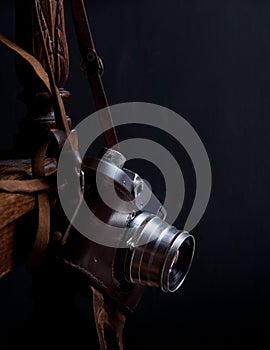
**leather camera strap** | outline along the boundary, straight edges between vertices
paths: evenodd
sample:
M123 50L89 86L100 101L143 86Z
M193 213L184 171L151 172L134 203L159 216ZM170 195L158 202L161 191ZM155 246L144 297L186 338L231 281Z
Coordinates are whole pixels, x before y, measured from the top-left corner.
M33 56L24 50L16 44L8 39L2 34L0 32L0 43L3 43L2 44L13 52L17 54L23 59L32 67L35 73L40 79L44 84L48 91L51 93L51 88L49 78L47 73L42 66L38 60Z
M38 214L38 224L36 236L32 252L28 260L29 265L35 268L39 266L43 260L45 256L50 237L50 207L49 196L48 192L41 192L37 194L36 202ZM44 166L49 140L48 142L44 142L41 146L37 148L35 153L32 159L32 173L34 178L45 178L45 171Z
M123 350L123 343L122 336L126 318L123 313L119 312L121 311L110 303L105 300L103 295L98 291L95 288L91 287L93 295L93 302L95 321L101 349L104 350Z
M118 141L112 118L111 113L106 95L101 78L103 71L103 64L96 51L88 20L84 2L83 0L71 0L75 29L84 67L92 92L96 107L98 112L106 143L108 148L118 149ZM93 294L93 303L96 326L99 339L100 346L102 350L123 350L122 334L125 322L125 316L118 308L114 306L97 290L93 287L91 287Z
M96 51L88 20L84 2L83 0L71 0L72 10L74 21L75 29L77 36L78 43L83 62L83 67L85 70L91 89L100 120L107 147L109 148L113 147L117 149L118 147L118 142L116 132L114 127L110 109L101 78L103 71L103 65L101 60Z
M51 185L43 178L34 178L36 179L24 180L0 180L0 191L11 193L15 193L30 194L47 191L47 192L51 190Z

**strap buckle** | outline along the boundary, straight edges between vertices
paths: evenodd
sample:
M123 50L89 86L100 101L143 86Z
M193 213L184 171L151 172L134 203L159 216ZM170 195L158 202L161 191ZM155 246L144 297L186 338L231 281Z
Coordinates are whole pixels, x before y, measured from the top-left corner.
M97 50L91 49L93 48L88 48L84 58L83 64L83 68L86 72L89 77L95 76L98 75L102 76L104 72L104 66L102 60L98 55L96 51Z

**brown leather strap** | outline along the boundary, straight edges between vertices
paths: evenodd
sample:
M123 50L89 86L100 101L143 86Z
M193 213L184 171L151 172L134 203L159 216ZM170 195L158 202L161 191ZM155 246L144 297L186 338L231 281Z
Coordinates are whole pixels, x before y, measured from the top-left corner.
M46 179L42 178L35 178L37 179L25 180L0 180L0 191L2 191L12 193L21 193L32 194L40 192L48 192L51 188L51 186Z
M123 350L123 343L122 336L126 318L121 312L112 305L105 301L103 295L93 287L91 287L93 294L93 303L96 327L99 339L101 350Z
M86 11L83 0L71 0L74 21L79 47L83 61L83 65L85 69L91 88L96 107L99 112L100 121L103 129L106 143L108 148L115 146L117 148L118 142L108 102L101 78L103 67L101 60L98 56L95 47L89 24Z
M32 253L28 261L29 265L33 267L38 267L44 258L49 241L50 235L50 205L48 192L51 190L51 186L45 178L45 169L44 167L48 143L45 143L38 148L32 160L32 173L35 178L30 180L0 180L0 190L12 193L22 193L33 194L38 193L37 196L36 203L38 214L38 228Z
M47 60L48 74L37 59L33 56L14 43L8 39L2 34L0 32L0 42L12 51L22 57L25 61L29 63L34 70L37 76L39 77L46 87L49 93L52 95L56 120L56 124L58 129L66 131L67 136L70 131L67 120L64 105L58 89L56 85L53 73L50 65L48 52L44 37L42 34L42 25L38 13L38 6L40 6L40 3L36 1L35 3L37 15L36 17L38 21L38 26L40 30L42 40L42 44L44 48L46 61Z
M25 61L29 63L34 70L37 75L45 85L49 92L51 93L51 89L49 80L48 75L40 63L35 57L31 55L21 48L14 43L12 42L3 35L0 32L0 42L15 53L22 57Z
M102 61L97 54L89 25L86 11L83 0L71 0L73 16L74 20L78 43L87 77L89 82L103 131L106 144L108 148L114 147L118 150L118 141L112 118L111 113L106 95L101 78L103 71ZM93 287L91 287L93 294L93 301L96 326L100 344L102 350L123 350L122 334L125 322L125 316L115 307L105 299L102 294Z
M30 266L34 267L38 267L44 259L49 241L50 235L50 207L49 196L47 192L42 192L37 195L38 224L38 227L36 236L35 241L31 255L28 262ZM41 146L37 148L32 160L32 169L33 177L37 178L41 178L45 177L44 163L49 142L44 142Z
M45 178L35 178L37 179L25 180L0 180L0 190L11 193L23 193L32 194L39 193L37 197L38 219L38 228L32 254L29 259L28 263L33 267L38 266L44 257L47 246L49 241L50 223L50 208L48 194L52 186L47 182Z

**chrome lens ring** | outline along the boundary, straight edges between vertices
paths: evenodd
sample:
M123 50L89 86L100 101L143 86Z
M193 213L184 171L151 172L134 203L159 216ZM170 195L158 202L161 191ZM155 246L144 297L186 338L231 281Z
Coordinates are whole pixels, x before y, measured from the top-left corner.
M195 242L194 237L185 231L181 231L163 221L158 217L145 212L140 214L136 217L131 225L131 231L132 243L130 246L131 250L131 254L128 266L125 267L125 274L127 279L133 283L158 287L165 292L173 292L177 290L183 282L190 268L194 254Z

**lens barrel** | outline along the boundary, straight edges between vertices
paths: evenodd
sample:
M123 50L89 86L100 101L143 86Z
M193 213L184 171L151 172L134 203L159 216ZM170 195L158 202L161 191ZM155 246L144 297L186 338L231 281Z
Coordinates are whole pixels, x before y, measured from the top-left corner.
M145 285L158 287L165 292L173 292L177 290L185 279L191 265L194 253L195 243L194 237L187 232L179 230L165 222L157 216L146 212L137 215L130 224L130 230L129 234L131 238L130 243L130 256L125 267L125 276L127 280L135 284Z

